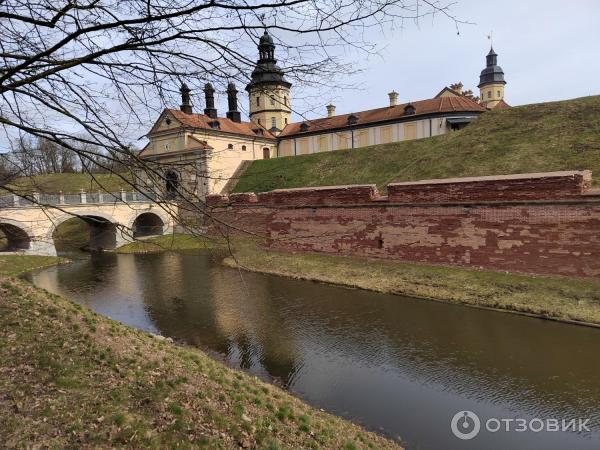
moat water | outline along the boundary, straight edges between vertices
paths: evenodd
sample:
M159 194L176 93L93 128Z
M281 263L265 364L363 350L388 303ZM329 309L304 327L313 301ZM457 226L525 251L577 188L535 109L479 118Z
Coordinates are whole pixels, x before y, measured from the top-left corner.
M400 441L407 449L600 449L600 330L513 315L403 297L368 292L239 271L221 266L219 256L208 252L143 255L96 254L75 260L72 264L45 269L26 275L36 285L84 304L98 312L129 325L166 336L218 353L232 366L275 381L313 405L349 419ZM531 432L503 431L489 432L484 425L488 418L557 420L588 419L589 432ZM482 420L482 431L472 440L458 440L451 432L450 422L455 413L466 409L475 412Z

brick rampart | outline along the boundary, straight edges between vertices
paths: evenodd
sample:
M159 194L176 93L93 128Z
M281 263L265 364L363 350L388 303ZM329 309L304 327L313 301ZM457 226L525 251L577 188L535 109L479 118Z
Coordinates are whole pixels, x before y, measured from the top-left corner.
M388 197L380 196L374 185L341 186L278 190L257 194L234 194L230 196L209 196L206 201L217 218L239 230L246 227L254 233L268 236L271 247L296 251L329 253L414 262L468 266L496 270L589 277L600 277L600 192L591 190L591 173L587 171L534 174L423 181L388 185Z

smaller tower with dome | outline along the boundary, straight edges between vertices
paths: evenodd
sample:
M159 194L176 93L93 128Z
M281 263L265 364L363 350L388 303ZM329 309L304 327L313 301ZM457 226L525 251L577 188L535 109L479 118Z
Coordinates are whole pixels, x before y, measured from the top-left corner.
M251 121L261 125L276 135L289 123L291 118L290 95L291 83L285 80L284 75L274 56L275 46L272 38L266 30L259 40L258 48L259 52L259 59L251 76L251 81L246 87L249 97L249 114Z
M502 68L497 65L497 55L492 46L486 58L486 68L483 69L480 74L480 81L478 85L480 92L480 103L489 109L493 109L500 103L504 104L504 90L506 82L504 79L504 73Z

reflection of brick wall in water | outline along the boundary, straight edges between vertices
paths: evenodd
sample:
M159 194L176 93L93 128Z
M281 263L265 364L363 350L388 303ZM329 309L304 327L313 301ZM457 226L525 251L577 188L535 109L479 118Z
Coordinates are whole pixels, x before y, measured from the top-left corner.
M271 247L297 251L318 252L438 264L448 264L523 272L600 277L600 192L591 190L591 173L586 171L471 178L393 184L388 186L388 197L381 197L372 185L278 190L259 194L236 194L229 196L210 196L207 201L220 218L240 229L247 225L254 232L269 235Z

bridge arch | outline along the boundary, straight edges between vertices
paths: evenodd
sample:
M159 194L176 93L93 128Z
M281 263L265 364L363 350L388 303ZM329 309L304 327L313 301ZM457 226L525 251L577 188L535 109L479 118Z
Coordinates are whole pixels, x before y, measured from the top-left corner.
M29 227L21 222L16 221L0 217L0 230L4 236L5 243L0 244L0 252L11 252L22 251L30 249L33 237L33 233Z
M92 211L87 210L85 211L75 211L72 213L61 215L52 219L46 238L50 242L54 242L53 237L56 230L61 224L70 219L75 218L80 218L88 225L90 233L90 239L87 248L91 250L111 250L117 247L122 240L119 235L118 224L113 216L97 210Z
M134 238L161 235L163 234L167 225L167 221L159 214L153 211L143 211L135 216L129 227Z
M159 207L154 207L146 209L135 211L131 219L127 225L127 229L133 233L133 237L139 237L153 235L162 235L170 229L170 224L172 223L170 214ZM143 226L155 226L148 231L157 232L152 234L138 234L142 229L137 226L141 224ZM159 219L162 224L159 232Z

